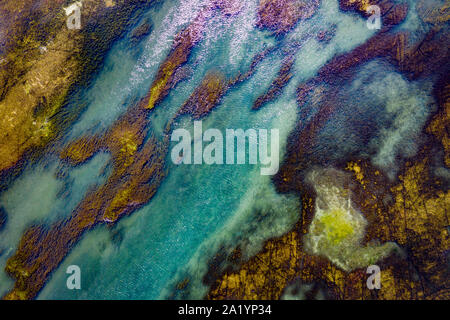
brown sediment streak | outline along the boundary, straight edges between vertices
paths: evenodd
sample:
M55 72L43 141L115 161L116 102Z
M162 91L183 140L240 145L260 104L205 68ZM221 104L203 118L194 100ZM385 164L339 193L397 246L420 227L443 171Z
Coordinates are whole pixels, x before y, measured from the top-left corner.
M329 91L326 101L320 107L315 116L308 122L304 128L299 127L303 124L299 121L297 127L289 140L294 142L289 143L287 157L275 178L274 177L279 192L285 192L292 191L293 187L296 191L302 180L302 172L310 165L309 161L312 157L311 153L317 136L325 123L333 116L335 109L337 105L334 100L336 99L335 92L331 90Z
M217 71L211 71L206 74L199 86L194 91L167 124L165 128L165 139L168 141L169 134L172 129L172 125L177 118L183 115L190 115L194 119L201 119L211 112L220 102L224 94L228 91L231 81L226 80L224 75Z
M393 61L404 74L410 79L415 79L429 75L433 72L443 73L448 72L449 62L448 46L442 44L447 42L450 37L450 33L444 24L450 19L450 15L448 15L449 5L443 4L441 8L437 4L426 7L425 1L419 1L418 5L419 15L424 22L431 23L432 27L423 38L412 46L407 46L407 34L398 38L390 40L396 43L396 50L392 50L390 54ZM409 6L405 3L401 4L395 4L390 1L370 1L370 5L375 4L380 6L383 17L383 26L380 33L388 31L394 26L403 21L407 14ZM340 2L342 10L353 10L365 15L367 5L368 1L354 1L349 0ZM358 60L360 53L354 52L354 61ZM379 34L372 41L379 41L381 34ZM368 54L372 56L377 56L375 51ZM381 41L390 41L387 37ZM353 61L348 60L348 64L351 65ZM387 42L384 46L390 46ZM382 50L384 48L377 46Z
M246 80L252 76L256 70L257 65L271 52L273 51L273 47L262 51L255 55L248 70L244 74L240 74L231 79L227 80L223 74L217 71L211 71L205 76L200 85L196 88L194 92L183 105L175 116L175 118L181 115L190 114L195 119L199 119L210 113L215 106L217 106L224 94L226 94L231 87Z
M283 34L287 32L295 26L299 20L309 18L314 14L320 3L319 0L306 1L304 0L260 0L258 11L258 17L257 26L261 28L266 28L273 31L277 34Z
M264 106L267 103L277 98L281 94L284 87L285 87L292 77L292 73L291 73L294 62L294 58L291 54L283 61L282 66L278 73L277 77L275 79L271 84L268 90L263 94L257 98L252 107L253 110L258 110Z
M176 35L173 47L168 56L159 68L156 76L147 95L143 100L141 104L141 108L151 110L166 97L170 90L174 88L179 81L183 78L183 72L179 72L182 65L186 63L194 46L203 39L203 34L206 22L214 13L214 9L220 9L223 14L228 15L233 15L239 12L239 8L234 0L211 0L208 5L203 8L196 17L194 21L186 28ZM212 86L212 75L210 81L206 78L204 82ZM202 92L201 88L198 88L193 96ZM170 121L169 123L166 132L170 127ZM187 107L183 107L185 113Z

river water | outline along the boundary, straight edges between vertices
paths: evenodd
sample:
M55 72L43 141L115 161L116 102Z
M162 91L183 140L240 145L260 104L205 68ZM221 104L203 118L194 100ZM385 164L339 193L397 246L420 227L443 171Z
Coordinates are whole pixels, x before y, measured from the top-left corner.
M55 272L39 295L39 299L155 299L170 297L177 282L190 277L188 298L202 298L208 289L201 281L207 269L207 262L221 247L230 250L243 241L247 244L246 255L256 254L265 240L288 231L299 218L301 203L296 195L277 195L270 177L260 175L259 165L175 165L167 158L168 174L155 196L147 205L121 220L113 227L100 226L86 233ZM185 67L192 72L188 78L177 85L151 115L152 133L161 140L164 126L199 84L208 71L218 70L230 78L247 71L255 54L268 47L276 47L258 66L256 72L251 78L229 90L215 110L203 120L203 129L276 128L280 130L280 154L283 159L287 137L296 124L298 109L295 96L296 85L316 75L319 68L335 55L347 52L369 39L376 31L366 28L366 21L360 16L339 11L337 0L323 0L318 11L312 18L302 22L284 38L276 38L269 32L255 28L257 0L243 3L240 15L226 19L214 18L208 22L204 39L194 49ZM138 45L131 45L129 34L116 42L108 54L103 68L82 95L81 102L88 104L87 109L62 139L68 142L86 134L105 131L127 108L130 104L146 94L160 65L169 52L174 36L194 19L203 1L168 0L144 13L141 20L150 19L155 24L152 33ZM69 215L89 189L101 185L110 173L109 154L100 153L83 165L73 168L62 165L56 156L50 154L26 169L0 197L0 201L8 214L8 222L0 234L0 297L13 287L13 281L4 272L6 261L15 251L22 234L30 225L51 223ZM361 71L362 82L366 73L383 71L386 76L375 78L372 91L368 90L367 95L376 94L376 88L394 83L400 88L384 94L395 113L398 97L411 96L411 110L417 111L408 128L420 128L427 117L426 106L428 102L419 98L430 93L428 86L409 83L399 74L374 61ZM258 111L250 111L256 98L268 89L293 41L298 41L302 47L297 51L292 78L281 96ZM78 265L82 272L82 290L67 290L65 269L70 265ZM336 35L327 43L320 43L312 34L334 27ZM401 28L414 29L420 24L413 10ZM193 123L189 117L183 117L175 125L192 131ZM378 159L381 165L391 166L383 153L389 153L389 143L385 142L387 150L381 150ZM387 137L411 135L415 132L390 130L385 132ZM358 91L358 83L353 83L353 90ZM368 112L377 113L374 105Z

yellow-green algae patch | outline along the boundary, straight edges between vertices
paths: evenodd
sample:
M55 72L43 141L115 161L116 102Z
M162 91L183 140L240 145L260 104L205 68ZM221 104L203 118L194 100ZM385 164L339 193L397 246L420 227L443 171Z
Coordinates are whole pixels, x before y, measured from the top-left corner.
M317 221L316 225L317 231L325 234L327 238L327 242L333 245L337 245L341 243L346 239L352 236L355 232L354 227L349 220L348 221L345 217L346 214L344 210L340 209L332 209L332 210L325 212L319 217L317 217Z
M347 179L344 173L334 169L314 169L309 174L307 178L308 182L313 186L317 194L315 202L314 217L309 228L308 232L304 238L305 249L308 253L326 257L336 265L347 272L373 264L391 254L397 247L394 243L386 243L382 245L369 244L365 247L360 246L365 234L367 222L363 216L353 207L351 199L351 193L349 189L344 186Z

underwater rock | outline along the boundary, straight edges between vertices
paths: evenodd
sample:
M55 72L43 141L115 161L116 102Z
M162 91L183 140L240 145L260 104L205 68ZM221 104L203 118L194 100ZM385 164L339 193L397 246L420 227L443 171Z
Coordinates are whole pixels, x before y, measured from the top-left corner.
M302 0L260 0L258 12L258 17L257 26L261 28L266 28L278 34L283 34L287 32L295 26L299 20L309 18L314 14L320 3L320 0L312 0L308 1Z
M281 94L283 89L287 84L292 77L293 76L291 72L295 60L293 56L288 56L283 62L281 67L276 78L271 84L268 90L263 94L257 98L252 107L253 110L258 110L264 106L267 103L275 99Z
M7 214L4 208L0 206L0 231L4 228L7 222Z
M1 29L1 48L3 53L0 57L0 132L0 174L12 175L22 168L16 168L25 154L37 154L77 117L82 109L61 112L68 97L75 85L86 85L91 77L101 64L104 56L111 44L124 31L129 17L140 8L151 5L154 1L121 1L109 9L105 1L85 0L81 12L82 26L80 30L71 30L66 27L66 16L63 12L63 4L59 1L22 1L18 8L16 1L1 1L0 6L1 25L5 22L9 26ZM62 114L66 115L63 119Z
M325 222L316 223L316 228L328 235L331 242L349 239L355 234L355 225L365 226L365 233L360 240L360 245L369 247L390 242L405 249L408 259L398 259L394 254L378 262L382 270L382 288L375 294L365 286L367 277L364 268L346 272L327 259L307 254L305 241L314 217L316 194L311 186L304 184L305 170L311 165L305 158L323 125L329 120L335 109L332 103L327 103L306 126L296 129L288 140L288 155L274 181L279 192L296 192L302 196L302 216L296 226L286 235L269 240L260 253L242 264L239 270L224 272L211 288L206 298L213 299L279 299L283 293L291 293L290 285L299 279L304 283L324 283L333 299L446 299L449 285L448 264L444 257L450 245L446 215L450 195L445 183L431 174L430 165L435 153L429 149L437 147L434 143L425 146L413 160L407 163L398 175L399 179L394 183L365 160L350 162L339 169L351 173L347 187L351 196L351 206L362 214L359 224L346 223L345 214L341 222L344 232L338 230L332 225L327 226L327 219L332 219L343 215L325 215ZM407 34L401 33L392 34L385 30L349 53L335 57L319 70L319 76L304 82L297 88L298 105L305 109L304 103L309 99L316 105L324 101L334 101L333 90L326 90L328 84L341 84L343 80L351 80L356 67L374 58L383 56L409 78L408 70L417 70L419 76L425 72L437 72L426 69L436 60L429 58L429 65L419 68L404 67L414 48L420 45L420 41L411 46L407 44ZM448 76L442 74L440 79L447 79L435 85L439 111L428 126L427 132L432 132L445 148L445 158L448 164L448 94ZM387 16L388 28L404 20L407 11L406 5L402 5ZM366 16L365 8L367 1L340 1L341 9L356 11ZM445 48L429 49L430 54L446 58ZM298 123L306 121L306 115L312 111L301 109ZM384 1L381 5L393 6L391 1ZM445 73L447 60L443 68Z
M338 27L334 24L327 30L320 30L317 35L316 38L319 42L326 43L330 42L334 37L336 33L336 28Z
M150 20L147 20L133 30L131 37L131 41L136 44L136 43L141 41L151 33L153 28L153 25Z
M329 300L332 298L329 294L327 288L325 288L319 283L303 283L299 278L297 280L290 284L283 290L283 293L279 300Z

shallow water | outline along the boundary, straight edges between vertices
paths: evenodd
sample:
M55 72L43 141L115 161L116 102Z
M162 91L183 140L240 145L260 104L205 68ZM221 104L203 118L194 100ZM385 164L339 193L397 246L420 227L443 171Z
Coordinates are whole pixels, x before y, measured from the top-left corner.
M38 299L154 299L171 297L175 283L187 277L192 278L188 298L202 298L207 289L201 282L209 260L221 246L232 250L237 243L247 242L247 255L255 254L265 240L288 231L298 219L301 203L296 196L277 194L269 177L260 176L259 166L248 165L176 166L167 158L169 173L153 199L141 209L122 219L112 228L101 226L87 233L66 258L39 295ZM337 0L324 0L315 16L301 23L284 38L277 39L268 32L254 29L256 4L254 0L245 3L241 14L226 21L214 17L209 23L205 38L194 50L186 66L193 71L192 76L178 85L150 116L152 131L159 139L166 124L210 70L220 70L229 78L247 70L255 54L268 46L277 48L258 65L256 73L245 82L231 89L214 111L203 120L203 129L276 128L280 130L281 156L283 155L288 135L295 126L298 108L295 98L295 86L315 75L318 69L335 55L346 52L365 42L374 32L366 28L364 19L357 15L339 12ZM104 131L125 111L130 102L145 95L161 63L168 54L173 36L193 19L202 1L171 1L150 10L141 19L150 18L154 24L153 33L135 48L131 47L128 35L121 39L112 47L103 68L82 98L88 105L87 109L63 139L68 142L87 133ZM5 253L0 256L0 296L8 291L14 284L3 271L7 258L13 254L24 231L32 224L48 224L69 214L89 189L104 182L109 172L108 154L100 154L78 168L65 167L57 159L47 158L28 168L0 197L0 201L8 213L9 219L5 229L0 232L0 247ZM400 83L382 99L391 113L404 118L398 108L406 94L410 97L410 110L416 110L408 124L396 124L397 130L382 127L385 123L380 121L378 126L383 134L376 136L383 141L375 161L390 167L394 164L387 159L401 144L391 140L403 135L411 136L421 128L428 114L424 109L429 102L420 99L432 90L425 85L410 83L394 72L380 64L375 66L379 73L390 72L391 77L380 79L369 90ZM256 98L266 90L276 75L284 57L284 51L294 39L300 42L293 73L294 77L283 91L283 95L256 112L250 110ZM82 290L71 291L66 288L66 268L73 264L80 266L82 273ZM309 36L336 24L336 35L329 43L324 44ZM331 123L325 128L323 145L327 146L327 135L338 135L334 130L338 125ZM174 125L192 130L192 120L184 116ZM330 153L348 152L346 146L330 144ZM403 27L416 29L417 21L413 15ZM350 110L351 105L343 109L342 118L335 118L338 123L345 121L345 110ZM361 78L375 65L369 65L361 70ZM368 105L368 113L375 112L378 105ZM366 146L357 144L356 150L363 152Z

